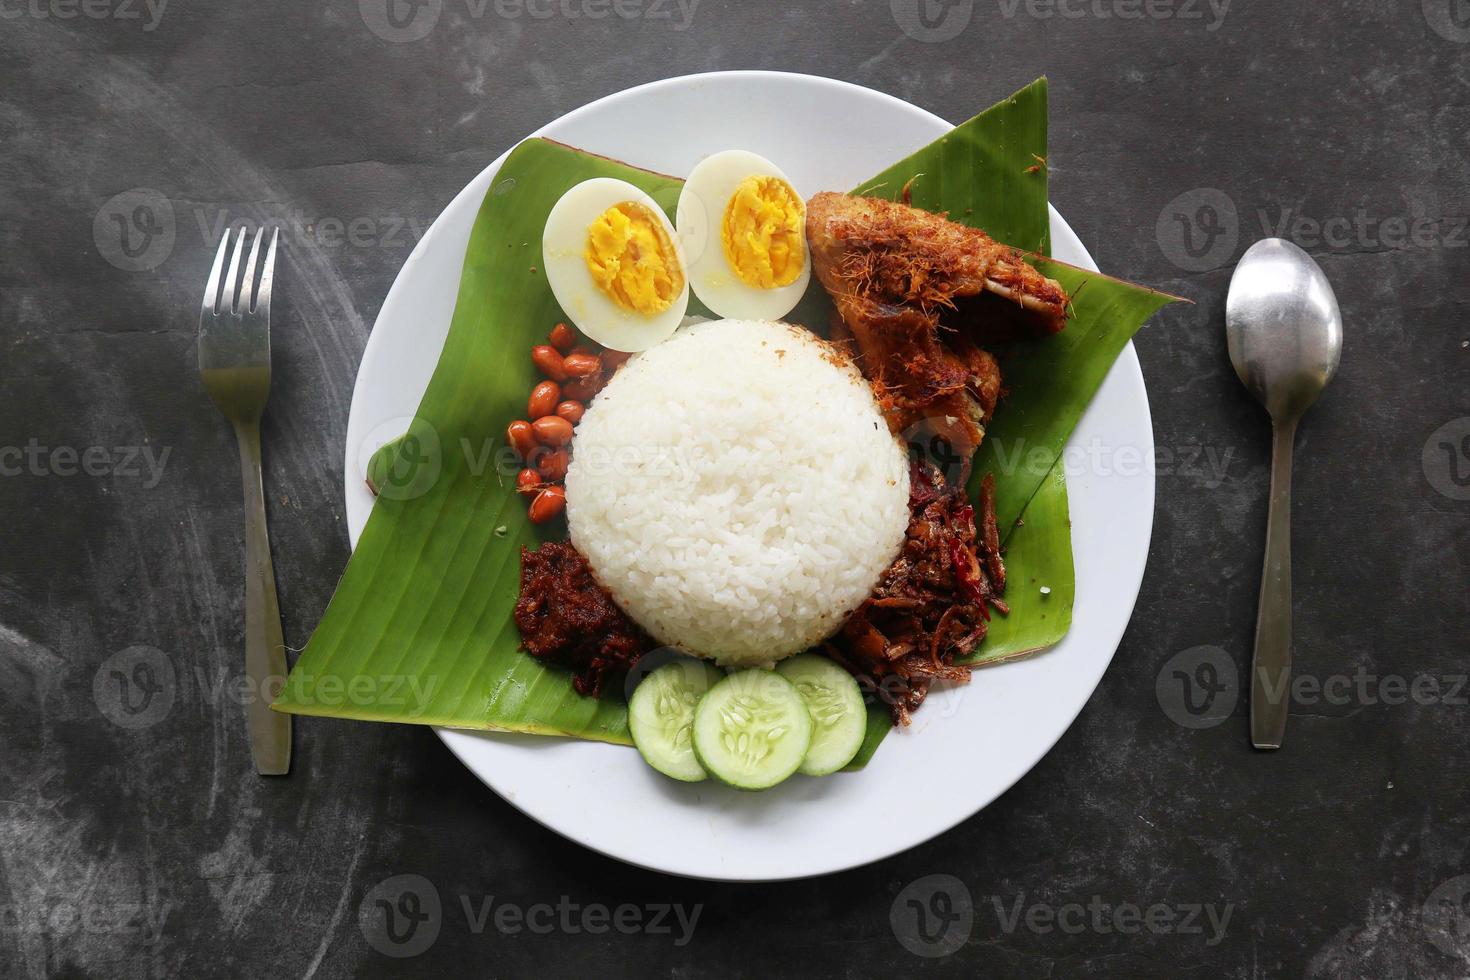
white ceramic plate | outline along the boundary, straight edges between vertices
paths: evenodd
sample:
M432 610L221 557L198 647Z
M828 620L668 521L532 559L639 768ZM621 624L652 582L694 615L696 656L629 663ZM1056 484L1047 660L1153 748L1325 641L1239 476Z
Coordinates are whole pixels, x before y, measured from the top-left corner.
M1152 526L1154 480L1147 462L1153 450L1149 410L1139 363L1130 344L1114 366L1071 439L1070 451L1101 447L1103 464L1069 468L1077 590L1073 629L1061 646L1029 660L978 673L973 683L932 693L910 729L892 733L863 772L816 779L798 776L772 791L747 795L712 783L680 784L657 775L632 749L568 739L439 731L447 746L485 783L528 815L586 847L640 866L701 878L751 881L794 878L834 872L883 858L926 841L973 815L1017 781L1053 746L1083 707L1109 663L1131 615L1144 568ZM855 185L951 129L950 123L893 97L830 79L781 73L731 72L675 78L634 88L576 110L537 131L542 135L665 173L684 175L706 154L728 148L750 149L779 163L803 195ZM449 328L471 225L503 157L496 159L449 204L414 250L388 295L371 336L357 377L347 435L346 506L354 546L373 505L362 479L370 452L402 431L426 388ZM1051 211L1054 255L1075 265L1097 268L1065 220Z

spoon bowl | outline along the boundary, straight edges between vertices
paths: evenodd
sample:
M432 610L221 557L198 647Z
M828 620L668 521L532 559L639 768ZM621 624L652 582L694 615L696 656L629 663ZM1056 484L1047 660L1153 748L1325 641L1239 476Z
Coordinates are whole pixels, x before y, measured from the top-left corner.
M1335 295L1321 268L1304 250L1286 240L1271 238L1256 243L1244 254L1231 280L1226 306L1228 351L1239 378L1275 420L1300 415L1314 402L1338 369L1342 345L1342 321Z

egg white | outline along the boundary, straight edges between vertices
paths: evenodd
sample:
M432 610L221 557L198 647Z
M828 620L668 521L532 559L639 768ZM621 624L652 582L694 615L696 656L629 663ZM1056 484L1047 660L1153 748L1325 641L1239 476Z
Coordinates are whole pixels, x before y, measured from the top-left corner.
M605 347L625 353L646 350L668 337L677 329L687 310L689 293L689 267L674 228L658 204L650 196L628 182L610 178L593 178L575 185L563 195L549 213L542 238L543 264L549 285L566 316L588 337ZM684 286L669 307L657 314L647 315L622 308L597 285L586 264L585 253L589 226L606 210L625 201L640 204L660 221L673 246L684 277Z
M803 265L796 279L787 285L765 289L744 283L726 259L720 234L726 207L744 178L756 175L777 177L792 184L782 171L763 156L744 150L728 150L711 155L696 166L685 181L676 209L676 222L684 252L688 258L689 282L697 298L719 317L738 319L781 319L795 307L807 289L811 275L810 251L805 242L803 200Z

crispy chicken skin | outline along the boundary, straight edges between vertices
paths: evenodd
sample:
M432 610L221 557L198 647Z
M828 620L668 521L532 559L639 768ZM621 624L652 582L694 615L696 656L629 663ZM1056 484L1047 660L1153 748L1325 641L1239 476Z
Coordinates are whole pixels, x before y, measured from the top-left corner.
M981 343L1054 334L1065 328L1067 296L1061 286L1024 261L1023 252L995 241L981 231L951 221L946 217L901 203L821 191L808 202L807 233L817 274L834 298L840 294L862 305L857 311L880 317L893 313L885 307L906 307L937 324L942 318L946 326L967 325L976 331L974 339ZM977 310L964 307L967 298L993 298L1006 301Z
M822 191L807 203L807 231L815 273L834 301L840 322L835 332L854 341L861 366L874 385L891 428L900 433L920 426L943 437L966 464L979 445L1001 390L999 366L981 344L1056 333L1065 326L1067 297L1061 286L1026 263L1021 253L973 229L909 205Z

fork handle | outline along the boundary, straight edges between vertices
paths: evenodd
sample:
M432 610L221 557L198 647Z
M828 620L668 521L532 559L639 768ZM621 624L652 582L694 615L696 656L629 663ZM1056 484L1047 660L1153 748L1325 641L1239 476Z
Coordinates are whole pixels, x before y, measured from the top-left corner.
M1291 502L1292 458L1297 419L1273 423L1273 456L1267 533L1254 648L1250 713L1252 743L1256 749L1280 749L1284 735L1290 703L1292 612L1291 541Z
M251 694L247 699L247 714L253 759L260 775L286 775L290 766L292 732L290 716L270 709L270 705L280 693L287 671L282 630L267 527L262 474L259 422L236 425L244 489L246 560L246 672Z

